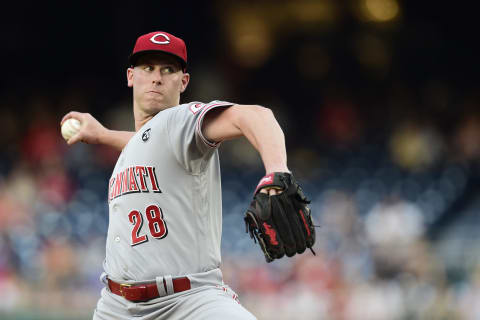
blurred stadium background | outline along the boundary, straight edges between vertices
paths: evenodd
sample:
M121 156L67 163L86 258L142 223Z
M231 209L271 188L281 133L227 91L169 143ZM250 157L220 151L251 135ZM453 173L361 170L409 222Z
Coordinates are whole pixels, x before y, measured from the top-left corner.
M238 292L242 303L260 319L480 319L480 214L479 162L480 154L479 65L476 47L478 13L460 3L386 0L215 1L205 2L132 2L127 6L112 1L77 4L69 2L10 2L1 23L3 75L0 79L0 319L90 319L102 286L98 280L104 255L108 214L106 201L107 183L118 153L103 147L87 145L66 146L59 133L60 118L69 110L89 112L113 129L132 129L130 91L126 86L125 73L127 58L138 35L155 30L166 30L186 39L192 80L182 101L222 99L245 104L260 104L273 109L286 134L290 168L298 176L311 200L316 223L320 225L315 256L308 254L268 264L244 232L243 213L256 183L263 174L260 159L245 141L227 142L220 149L223 177L224 213L222 249L225 280Z

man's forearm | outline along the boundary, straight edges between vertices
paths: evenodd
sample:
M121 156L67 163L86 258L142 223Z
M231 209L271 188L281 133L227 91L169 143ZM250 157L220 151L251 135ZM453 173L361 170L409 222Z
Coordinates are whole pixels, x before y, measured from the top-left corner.
M276 172L288 172L286 151L284 134L273 113L270 109L258 106L254 108L250 108L238 121L238 126L242 133L256 149L260 154L267 173Z
M125 131L121 131L111 130L107 129L99 138L99 143L102 144L107 145L121 151L132 137L135 133L136 132Z

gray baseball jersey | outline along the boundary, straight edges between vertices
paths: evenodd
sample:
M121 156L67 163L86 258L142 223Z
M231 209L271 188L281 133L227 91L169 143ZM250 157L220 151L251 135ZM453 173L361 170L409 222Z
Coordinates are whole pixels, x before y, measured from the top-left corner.
M144 125L131 139L121 153L109 182L108 194L109 204L109 223L104 268L107 275L112 279L138 281L153 279L160 275L180 276L207 271L219 267L221 261L220 250L222 220L221 205L221 183L217 144L207 141L203 136L201 130L202 122L206 113L214 108L230 106L228 102L214 101L207 104L196 102L181 105L162 111Z

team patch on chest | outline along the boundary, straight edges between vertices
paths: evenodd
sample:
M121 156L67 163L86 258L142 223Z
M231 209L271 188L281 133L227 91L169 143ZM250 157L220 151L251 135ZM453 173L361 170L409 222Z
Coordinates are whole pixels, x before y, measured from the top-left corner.
M161 193L155 171L155 167L151 166L132 166L124 169L113 176L112 177L109 182L109 190L108 195L109 202L114 199L120 196L131 193L148 192Z

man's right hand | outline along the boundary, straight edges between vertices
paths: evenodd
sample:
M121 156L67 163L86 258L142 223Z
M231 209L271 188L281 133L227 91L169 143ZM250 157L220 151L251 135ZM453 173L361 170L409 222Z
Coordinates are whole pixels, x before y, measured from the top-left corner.
M66 114L61 121L60 126L68 119L72 118L76 119L81 122L81 126L79 132L70 138L67 142L70 146L78 142L82 142L90 144L98 144L102 143L101 138L107 135L108 131L104 126L89 113L82 113L73 111Z
M65 115L61 121L60 126L68 119L73 118L79 120L81 124L79 132L70 138L67 142L70 146L78 142L82 142L90 144L100 144L109 146L119 151L121 151L136 132L110 130L106 128L89 113L83 113L72 111Z

